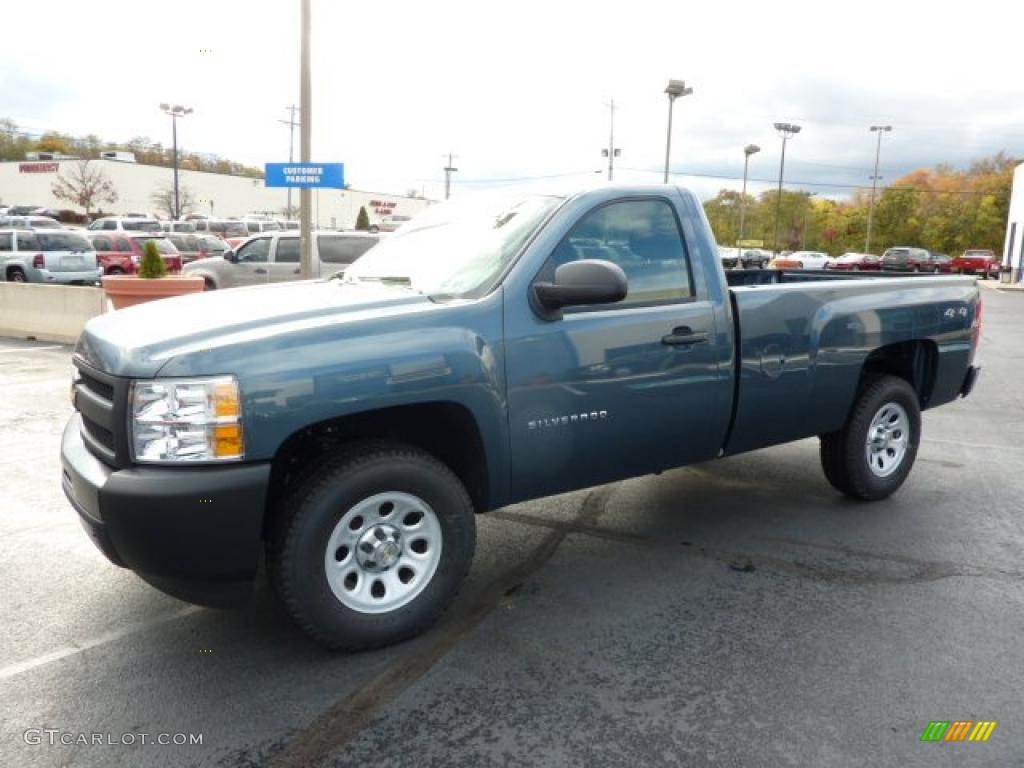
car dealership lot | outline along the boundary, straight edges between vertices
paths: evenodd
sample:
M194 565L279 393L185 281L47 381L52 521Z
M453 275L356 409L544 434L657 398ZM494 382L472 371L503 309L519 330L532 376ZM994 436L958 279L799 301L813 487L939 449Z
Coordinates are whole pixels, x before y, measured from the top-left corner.
M0 339L0 467L5 481L0 496L0 686L0 765L162 766L453 765L1008 765L1020 760L1024 738L1019 692L1024 686L1024 563L1024 450L1022 297L987 290L981 379L972 398L924 415L924 442L907 485L892 499L868 506L835 494L820 473L814 440L499 510L481 518L476 562L461 596L439 626L414 642L368 654L327 654L289 624L264 585L244 612L196 609L162 595L106 561L87 539L60 490L58 444L69 411L70 348ZM931 720L998 720L988 743L921 743L920 736ZM102 734L104 744L26 744L27 729L58 729L60 734ZM202 745L106 744L140 734L202 734Z

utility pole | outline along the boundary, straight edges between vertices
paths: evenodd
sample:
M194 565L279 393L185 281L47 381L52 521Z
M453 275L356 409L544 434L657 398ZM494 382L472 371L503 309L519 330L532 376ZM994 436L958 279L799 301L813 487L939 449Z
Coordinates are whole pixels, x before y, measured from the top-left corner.
M310 54L311 0L301 0L301 34L300 97L301 118L300 145L300 163L307 164L311 162L311 75ZM301 275L303 279L311 279L313 275L311 215L312 211L311 189L305 187L300 190L300 243Z
M294 104L284 108L290 111L290 120L280 120L280 122L289 126L290 130L289 155L289 164L294 163L294 128L301 124L295 120L295 115L299 108ZM292 204L292 192L290 186L287 192L287 200L288 218L291 219L294 215Z
M773 250L777 253L779 252L778 243L778 238L781 210L782 189L783 183L786 145L789 138L801 131L801 126L787 123L775 123L774 126L782 140L782 147L779 176L777 198L775 222L773 242Z
M875 202L877 183L881 178L878 174L880 154L880 147L882 134L892 130L892 125L881 126L875 125L870 127L870 132L877 132L876 155L874 169L874 173L871 178L872 182L872 189L870 201L866 236L865 253L870 253L870 243L872 230L873 214Z
M612 182L614 171L614 158L620 155L620 150L614 147L614 122L615 104L614 99L608 104L610 111L609 144L607 149L602 150L602 156L608 158L608 180Z
M458 171L459 169L453 166L453 159L457 157L450 152L447 155L447 165L443 169L445 173L445 198L446 200L450 198L451 174Z

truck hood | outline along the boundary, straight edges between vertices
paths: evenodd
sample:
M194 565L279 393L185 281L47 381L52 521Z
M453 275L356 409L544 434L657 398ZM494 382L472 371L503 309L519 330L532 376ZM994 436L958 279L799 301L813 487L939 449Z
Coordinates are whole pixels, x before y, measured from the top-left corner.
M345 284L338 280L322 280L214 291L161 300L101 315L88 322L76 346L76 353L92 366L117 376L144 377L155 375L168 360L179 355L208 351L231 345L254 343L271 336L300 333L330 326L347 325L358 321L435 310L443 306L405 287L375 283Z

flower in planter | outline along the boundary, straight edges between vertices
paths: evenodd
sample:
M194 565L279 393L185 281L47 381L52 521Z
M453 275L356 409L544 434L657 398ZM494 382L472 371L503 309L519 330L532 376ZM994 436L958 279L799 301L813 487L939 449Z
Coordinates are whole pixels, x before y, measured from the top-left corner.
M142 258L138 270L138 277L146 279L151 279L165 277L168 271L166 264L160 254L157 244L154 240L147 240L144 245Z

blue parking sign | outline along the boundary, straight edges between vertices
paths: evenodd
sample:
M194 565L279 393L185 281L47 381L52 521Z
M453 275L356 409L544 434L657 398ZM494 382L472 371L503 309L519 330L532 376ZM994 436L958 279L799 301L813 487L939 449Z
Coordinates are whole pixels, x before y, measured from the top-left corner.
M344 188L344 163L305 163L298 162L294 163L265 163L265 187L316 188Z

